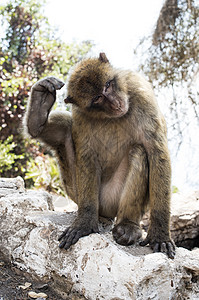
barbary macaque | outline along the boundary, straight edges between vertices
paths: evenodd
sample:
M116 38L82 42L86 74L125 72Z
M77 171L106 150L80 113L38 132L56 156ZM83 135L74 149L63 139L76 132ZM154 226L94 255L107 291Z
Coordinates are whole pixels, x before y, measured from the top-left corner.
M100 52L99 58L93 58L85 59L77 65L69 79L67 90L68 95L64 102L72 104L72 114L65 112L50 111L56 99L56 90L61 89L64 83L53 77L47 77L37 82L32 88L31 94L25 120L26 126L30 135L42 141L53 149L58 159L62 180L66 193L78 206L78 216L71 225L59 236L60 248L67 249L78 241L81 237L98 232L98 220L99 216L115 218L115 225L112 231L115 241L122 245L130 245L140 240L142 233L139 223L143 214L148 206L150 207L150 224L146 239L140 243L144 246L149 244L154 252L163 252L173 259L175 254L175 245L171 239L169 230L170 220L171 174L170 158L167 143L167 132L165 120L158 106L150 85L139 74L114 68L109 62L105 54Z

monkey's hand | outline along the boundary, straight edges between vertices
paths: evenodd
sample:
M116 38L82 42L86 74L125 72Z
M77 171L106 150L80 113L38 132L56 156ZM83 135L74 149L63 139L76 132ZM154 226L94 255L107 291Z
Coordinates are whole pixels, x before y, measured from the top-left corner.
M146 246L148 243L152 249L155 254L155 252L159 252L166 253L167 254L169 258L174 259L175 253L175 245L171 238L170 239L169 234L166 235L156 234L160 231L150 228L149 228L147 236L145 240L140 243L141 246Z
M29 133L34 137L38 136L41 132L47 120L50 110L54 103L56 99L56 90L61 89L64 85L64 83L54 77L47 77L39 81L32 87L29 107L27 117L27 124Z
M75 244L81 237L86 236L92 233L98 233L99 231L98 226L98 222L94 220L88 220L87 217L85 221L85 219L79 219L75 220L73 224L69 227L59 236L58 240L61 241L59 245L60 248L68 249L71 245Z
M127 220L125 220L115 226L112 231L113 233L113 237L117 243L123 245L127 246L135 243L139 240L142 235L141 229L140 229L139 225L131 221Z

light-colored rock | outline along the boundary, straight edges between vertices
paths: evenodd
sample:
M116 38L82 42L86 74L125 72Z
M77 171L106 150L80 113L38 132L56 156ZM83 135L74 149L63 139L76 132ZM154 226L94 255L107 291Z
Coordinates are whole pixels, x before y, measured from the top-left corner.
M24 182L22 178L18 176L19 177L13 178L1 178L0 181L0 198L8 194L11 194L16 192L16 191L20 193L20 192L23 193L25 191Z
M173 196L171 204L171 215L172 213L171 222L171 233L176 243L178 243L184 240L191 239L195 239L193 238L199 237L199 191L198 191L191 194L183 195L179 193L173 194Z
M57 238L60 232L73 221L76 213L62 213L53 211L50 197L44 192L23 192L13 188L14 192L7 193L0 198L0 210L1 214L0 225L0 252L8 259L14 262L16 266L43 279L53 279L55 283L54 287L57 291L65 293L65 297L74 293L91 300L146 300L152 300L199 299L199 248L190 251L183 248L177 248L175 260L168 259L163 253L152 254L149 248L136 246L124 247L114 243L110 230L112 223L100 224L100 234L95 234L82 238L67 251L59 249Z
M76 203L71 200L67 197L68 196L64 197L60 195L57 195L53 194L53 199L52 199L54 207L54 210L58 212L70 212L77 211L78 209L78 207Z
M29 297L32 298L36 299L41 298L39 299L43 298L46 299L47 297L48 296L44 293L36 293L32 291L31 290L28 294Z

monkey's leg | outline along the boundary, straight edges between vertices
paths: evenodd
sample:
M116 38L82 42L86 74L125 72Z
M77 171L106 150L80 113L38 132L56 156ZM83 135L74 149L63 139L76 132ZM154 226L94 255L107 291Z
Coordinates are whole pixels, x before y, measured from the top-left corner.
M169 258L174 258L175 254L175 247L174 243L171 238L169 229L170 223L170 208L171 186L171 168L170 159L167 146L167 142L163 140L163 142L156 143L156 148L154 147L151 148L148 154L149 166L149 193L151 210L150 219L150 224L147 235L146 239L141 243L142 247L149 243L154 252L162 252L167 253Z
M148 199L148 165L146 152L142 146L135 146L130 154L131 164L124 188L119 205L116 224L113 230L113 236L117 243L124 245L129 245L134 243L141 238L141 230L139 224L142 214L143 216L145 206L147 205Z
M77 161L76 166L76 182L78 201L78 216L74 221L60 236L57 240L61 241L59 247L61 248L68 249L72 245L76 243L81 237L94 233L99 232L98 227L99 203L98 204L99 186L99 175L96 170L95 162L90 156L90 152L87 152L85 148L83 147L77 150L76 157ZM85 141L85 147L87 144Z

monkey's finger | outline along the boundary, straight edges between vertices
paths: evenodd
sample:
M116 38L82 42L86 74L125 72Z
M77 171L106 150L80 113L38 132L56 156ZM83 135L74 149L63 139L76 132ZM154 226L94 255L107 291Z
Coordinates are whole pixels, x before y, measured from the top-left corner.
M118 244L124 245L127 246L134 244L136 241L136 239L132 236L129 237L129 235L124 235L122 236L116 240Z
M160 251L163 253L167 253L167 250L166 243L162 242L164 243L161 243Z
M68 250L72 244L68 242L66 242L63 248L66 250Z
M46 79L49 84L50 87L53 87L53 90L58 90L62 88L65 84L65 83L58 79L54 77L47 77Z
M76 229L78 228L69 227L67 228L66 228L58 238L58 242L59 241L64 238L65 243L68 242L70 242L76 234L77 232L81 232L81 230ZM83 234L82 235L83 237Z
M56 89L52 83L47 81L45 81L45 82L40 84L40 86L44 88L44 91L46 91L46 90L55 96Z
M47 77L37 82L33 87L33 89L34 91L43 92L46 90L47 90L51 93L53 93L57 90L62 88L65 84L60 80L54 77Z
M123 226L116 225L112 230L113 236L114 238L118 236L118 235L122 235L121 236L125 234L125 230Z
M120 236L118 235L113 235L114 238L118 244L123 245L130 245L134 243L135 243L135 239L133 234L131 235L127 234L129 233L125 233Z
M131 245L135 243L139 240L140 240L141 236L141 234L138 230L138 232L133 232L135 233L131 234L127 243L127 245Z
M66 235L65 235L61 238L63 239L59 245L59 248L63 248L67 250L71 245L71 240L73 239L74 233L70 234L72 233L69 234L67 231Z
M64 248L64 247L66 243L66 241L64 240L59 244L59 248Z
M140 242L139 245L142 246L147 246L145 245L149 244L149 239L147 237L146 239Z
M159 243L155 243L154 247L153 245L152 248L154 253L159 252L160 251L160 247Z
M65 236L65 232L64 232L58 237L58 241L59 241Z
M77 231L76 230L72 231L65 241L64 249L66 250L70 248L70 246L76 243L82 235L80 232L81 231Z
M121 245L127 245L127 239L124 235L122 236L118 238L119 237L116 238L114 237L117 243Z
M61 235L58 237L58 241L59 241L65 236L69 229L69 226L67 229L63 231Z
M68 233L67 232L67 237L64 238L66 242L64 246L64 250L65 248L66 250L72 245L76 243L81 237L86 236L90 234L96 230L96 231L98 230L98 226L94 228L83 228L77 229L79 228L74 228L73 230Z
M169 242L167 244L168 251L167 252L169 258L174 259L175 255L175 247L173 243Z
M77 233L74 237L71 242L71 244L75 244L83 235L79 232L77 232Z

